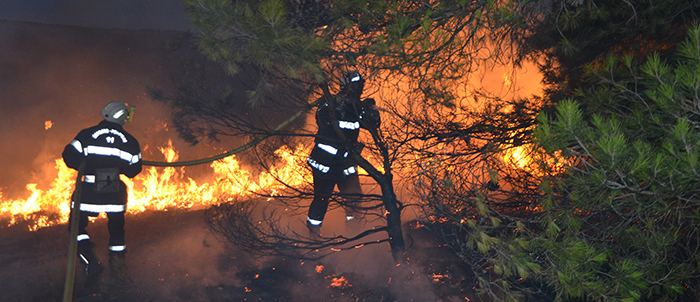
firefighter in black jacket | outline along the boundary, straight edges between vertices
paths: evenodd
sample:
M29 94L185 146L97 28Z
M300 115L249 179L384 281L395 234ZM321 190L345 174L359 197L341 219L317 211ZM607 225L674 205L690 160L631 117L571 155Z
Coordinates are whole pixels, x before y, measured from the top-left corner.
M73 169L78 169L82 161L85 161L80 208L80 214L78 234L78 256L86 266L86 271L89 277L95 277L104 269L93 251L93 244L86 230L89 216L96 216L103 212L107 214L108 220L110 263L115 259L119 259L123 262L126 247L125 242L125 214L128 195L126 185L118 178L121 173L132 179L142 171L141 151L138 141L122 127L131 114L129 106L123 102L114 101L107 104L100 112L104 120L97 125L80 131L73 141L66 146L62 154L63 159L67 166ZM72 200L76 198L75 193Z
M322 101L316 113L316 120L318 131L315 137L315 144L306 162L311 166L314 184L314 197L308 212L307 225L312 235L320 235L320 229L329 205L329 201L336 184L347 205L345 209L347 222L357 221L359 214L351 204L357 201L362 193L358 176L357 163L353 161L349 155L353 147L355 152L361 152L361 148L357 141L361 127L366 128L379 126L379 115L372 98L361 101L364 84L364 78L356 71L350 71L341 78L340 85L341 90L335 97L335 107L326 99ZM335 125L341 131L345 139L344 141L337 135Z

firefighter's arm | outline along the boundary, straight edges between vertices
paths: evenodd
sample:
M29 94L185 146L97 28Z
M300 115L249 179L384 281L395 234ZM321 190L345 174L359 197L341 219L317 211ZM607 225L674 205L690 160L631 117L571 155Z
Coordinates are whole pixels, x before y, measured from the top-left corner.
M123 169L123 174L130 178L133 178L137 175L142 171L142 162L140 159L137 163L129 165L127 168Z
M376 102L373 98L368 98L362 101L362 113L360 118L363 122L363 128L379 128L381 121L380 113L379 112L380 108L376 106Z
M119 170L125 175L130 178L132 178L139 174L142 170L142 163L140 147L134 138L133 142L134 142L132 150L132 160L124 167Z
M65 147L63 152L62 157L66 165L67 166L72 169L78 170L81 162L84 158L83 148L82 144L79 140L75 139L69 144Z
M136 139L136 138L131 137L129 145L125 147L130 151L128 151L132 156L131 160L127 163L123 165L124 166L119 169L122 174L126 175L126 177L133 178L140 173L143 168L143 162L141 159L141 147Z
M133 178L140 173L143 168L143 165L140 158L137 163L129 165L122 169L120 169L121 172L129 178Z
M324 103L317 109L316 116L316 122L318 127L321 128L327 128L332 127L331 124L331 119L329 113L328 104Z

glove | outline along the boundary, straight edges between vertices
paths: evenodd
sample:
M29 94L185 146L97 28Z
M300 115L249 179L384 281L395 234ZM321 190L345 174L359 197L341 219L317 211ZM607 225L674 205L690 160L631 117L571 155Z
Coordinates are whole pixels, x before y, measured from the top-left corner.
M363 100L361 106L362 104L362 109L361 118L367 126L371 127L376 129L380 127L381 120L379 111L376 108L376 101L372 98L368 98Z

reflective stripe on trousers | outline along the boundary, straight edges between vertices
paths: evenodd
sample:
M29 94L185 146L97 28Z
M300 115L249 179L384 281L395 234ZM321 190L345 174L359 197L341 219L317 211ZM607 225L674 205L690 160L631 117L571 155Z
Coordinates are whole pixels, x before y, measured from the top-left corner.
M330 167L324 165L317 162L311 158L309 158L311 157L307 158L307 163L308 163L314 168L323 173L328 173L328 172L330 169Z
M80 203L80 211L85 212L100 213L104 212L105 213L117 213L126 211L126 205L114 204L96 204ZM73 208L74 203L71 201L71 208Z

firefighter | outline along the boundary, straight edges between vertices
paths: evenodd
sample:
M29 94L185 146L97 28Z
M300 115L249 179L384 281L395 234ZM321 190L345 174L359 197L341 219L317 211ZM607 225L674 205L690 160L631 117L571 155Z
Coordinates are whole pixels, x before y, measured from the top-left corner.
M361 100L364 84L364 78L356 71L350 71L340 79L340 92L332 98L336 101L331 103L327 97L322 100L316 113L316 121L318 128L315 138L315 144L307 160L312 170L314 186L314 197L308 212L307 225L312 235L320 235L321 226L328 208L330 198L336 185L345 200L346 224L351 227L356 224L360 214L351 204L358 201L362 192L359 180L357 164L348 153L353 152L361 153L362 145L357 142L361 126L366 129L379 126L379 114L372 99ZM342 133L345 140L338 136L335 125Z
M104 268L92 249L94 245L91 241L86 228L89 222L88 217L94 217L102 213L106 213L108 220L110 264L117 263L123 264L126 250L125 235L125 214L128 195L126 185L120 179L120 173L132 179L142 171L141 151L138 141L130 134L124 130L123 126L132 113L134 107L130 107L124 102L114 101L108 103L99 113L104 120L95 126L84 129L64 148L62 155L64 161L69 168L78 169L82 161L86 161L82 179L79 222L77 239L78 243L78 257L85 265L88 280L96 280ZM77 197L73 192L72 201ZM74 202L70 202L73 209Z

